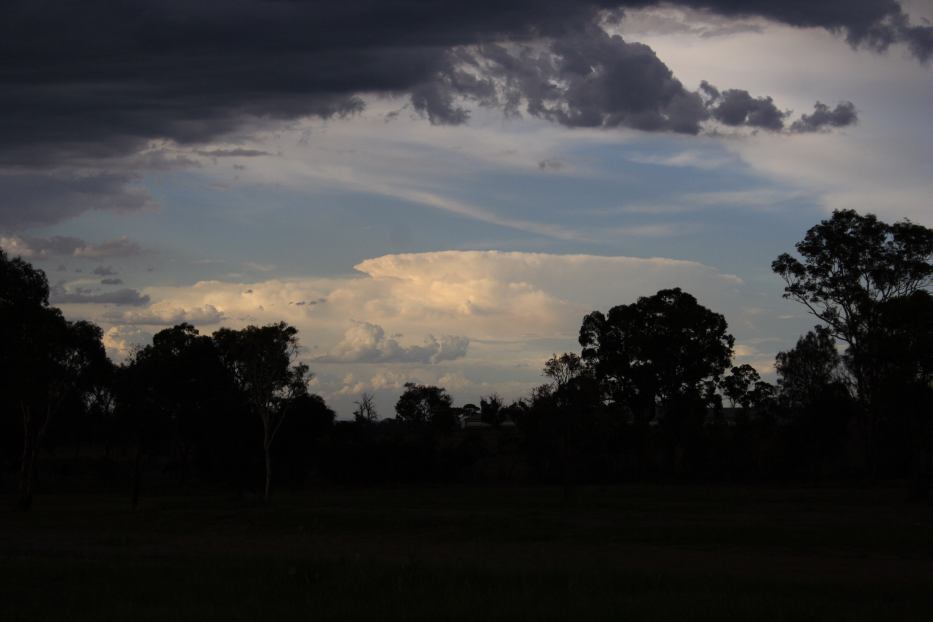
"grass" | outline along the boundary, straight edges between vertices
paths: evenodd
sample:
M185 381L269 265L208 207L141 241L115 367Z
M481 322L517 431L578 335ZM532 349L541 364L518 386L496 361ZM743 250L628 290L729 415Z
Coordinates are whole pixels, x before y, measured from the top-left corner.
M126 498L84 495L39 496L32 513L0 512L0 618L4 620L357 620L558 620L581 619L675 620L924 620L933 619L933 509L902 504L899 490L766 489L673 487L590 488L580 491L572 505L563 504L559 490L544 488L434 488L315 491L277 494L269 506L251 506L225 496L177 496L145 499L140 511L130 512Z

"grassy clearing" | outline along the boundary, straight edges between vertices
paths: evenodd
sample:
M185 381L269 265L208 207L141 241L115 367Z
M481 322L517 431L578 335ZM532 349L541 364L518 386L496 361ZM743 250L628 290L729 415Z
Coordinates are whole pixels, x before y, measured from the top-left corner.
M270 507L249 507L232 498L203 496L150 498L138 512L130 512L126 498L84 496L42 496L31 514L0 512L0 620L159 620L356 619L421 620L549 619L720 620L724 617L766 620L933 620L933 510L901 504L899 490L768 490L686 487L628 487L582 490L571 505L563 504L558 490L544 488L327 490L277 495Z

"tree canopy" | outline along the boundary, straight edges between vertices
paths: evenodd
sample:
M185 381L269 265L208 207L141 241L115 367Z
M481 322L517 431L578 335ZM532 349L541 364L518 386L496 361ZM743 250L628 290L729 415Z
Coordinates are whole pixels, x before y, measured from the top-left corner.
M671 401L691 393L706 391L708 382L719 378L730 363L734 339L727 331L726 318L699 304L693 296L676 288L661 290L652 296L639 298L634 304L614 306L606 315L596 310L584 318L579 335L583 360L592 367L603 384L610 400L645 407L653 407L656 402Z

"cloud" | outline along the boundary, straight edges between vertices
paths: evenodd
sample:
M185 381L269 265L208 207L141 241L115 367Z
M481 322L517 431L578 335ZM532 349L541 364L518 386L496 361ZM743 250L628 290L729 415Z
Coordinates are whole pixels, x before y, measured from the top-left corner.
M110 266L98 266L93 270L93 274L100 276L112 276L118 273Z
M99 244L89 244L79 247L74 250L73 255L77 257L99 258L108 257L118 257L133 256L141 254L141 249L137 243L124 237L120 238L103 242Z
M219 14L211 5L172 0L156 3L126 0L117 11L108 2L73 3L53 0L38 7L26 0L11 0L0 5L4 51L17 59L18 71L3 73L0 85L6 95L0 102L0 229L9 231L55 223L93 209L135 211L159 206L142 182L145 173L200 166L200 158L256 158L272 154L262 148L239 146L244 138L309 117L327 119L352 116L364 109L364 101L388 97L407 97L406 107L435 125L464 124L479 107L544 119L567 127L616 128L696 134L706 131L710 118L735 126L777 130L785 123L780 102L736 87L722 91L725 99L710 110L699 91L689 90L650 46L606 32L614 20L626 20L620 10L672 6L655 0L513 0L467 4L450 0L423 2L331 0L292 2L238 1ZM843 36L852 46L880 50L902 43L919 59L927 60L933 48L933 26L914 24L896 0L831 1L814 3L718 0L682 0L674 4L708 15L716 33L739 32L764 19L802 28L818 27Z
M138 290L127 288L104 292L93 292L84 290L70 291L61 286L52 286L50 293L50 303L55 304L108 304L124 306L143 306L149 304L150 296L141 294Z
M139 348L151 342L153 336L152 332L132 326L113 326L104 331L102 341L110 359L118 363L126 360Z
M198 307L188 308L177 307L169 303L157 303L146 309L117 312L112 311L105 313L103 317L109 322L125 325L142 325L171 326L185 322L195 325L208 325L217 324L225 319L224 314L215 307L209 304Z
M432 340L429 335L458 335L470 340L497 342L535 339L542 337L568 339L573 345L582 315L594 309L632 301L666 287L681 286L716 308L734 299L743 281L701 263L669 259L488 251L445 251L387 255L357 263L358 276L342 278L271 279L248 282L201 281L190 287L149 287L144 290L157 304L172 309L192 309L212 306L225 316L225 323L231 326L286 321L301 329L303 344L320 348L315 357L354 352L351 343L364 344L380 352L426 352L410 348L427 348L427 354L457 352L457 341ZM426 339L428 346L393 345L388 342L399 339L384 335L376 328L385 326L416 339ZM326 299L328 304L298 306L293 302ZM363 320L347 333L347 318ZM471 347L469 359L480 353Z
M732 0L680 0L672 4L708 10L725 17L740 17L759 16L795 27L819 27L834 33L842 33L848 43L854 47L863 47L880 52L899 42L905 44L914 56L921 61L926 61L933 50L933 26L912 24L901 3L894 0L822 0L818 2L776 2L772 0L746 0L739 2ZM654 5L658 2L640 2L639 5Z
M139 185L139 177L134 173L108 172L104 173L54 172L39 170L0 169L0 229L15 230L33 226L52 224L90 210L135 211L154 208L158 205L146 189ZM4 150L0 145L0 159ZM0 133L4 124L0 120Z
M857 122L857 113L853 102L841 102L833 109L820 102L816 102L813 113L809 115L805 114L790 127L793 132L813 132L824 131L830 128L838 128L853 125Z
M710 99L708 105L712 117L725 125L734 127L745 126L775 131L781 131L784 126L784 120L790 113L779 110L775 105L771 97L752 97L747 91L739 89L732 89L722 92L706 82L702 82L701 89Z
M766 210L784 206L790 202L810 198L807 194L799 191L779 190L772 188L758 188L745 190L701 192L675 195L663 202L653 203L629 203L613 209L605 209L596 213L617 213L662 215L687 213L727 207L749 210Z
M119 278L104 278L99 282L103 285L123 285L123 280Z
M37 252L27 241L20 237L16 236L0 236L0 248L13 257L20 257L28 259L42 258Z
M56 256L66 256L96 258L121 257L140 255L142 251L138 243L125 237L97 243L92 243L76 237L66 236L39 237L11 235L0 237L0 246L10 254L17 255L30 259L44 259ZM113 275L114 271L102 272L99 270L113 270L109 267L99 266L93 273L100 276Z
M345 363L410 363L433 364L457 359L466 356L470 339L460 336L446 335L438 339L432 335L428 335L423 345L402 346L395 338L386 336L381 326L366 322L355 322L345 333L342 340L326 355L313 359L320 362Z
M562 170L565 166L564 162L558 159L552 158L541 160L538 163L538 168L541 170L545 170L558 171Z
M38 9L29 0L9 0L0 10L0 23L5 23L4 48L14 54L22 71L4 74L2 85L8 95L0 104L0 132L4 137L4 154L11 162L62 160L91 146L96 154L127 154L163 138L181 144L202 144L242 128L244 122L353 114L361 108L360 94L408 94L414 108L436 123L463 123L470 113L457 99L511 107L515 99L498 99L496 78L509 82L507 92L545 102L549 93L567 95L561 106L538 109L547 116L574 125L591 125L601 118L603 124L690 132L698 108L647 46L603 37L592 29L606 17L602 10L662 5L655 1L508 0L468 4L453 1L372 3L355 0L268 3L262 0L243 0L225 8L222 17L213 6L174 0L154 4L140 0L126 0L118 12L105 2L71 3L55 0ZM913 24L895 0L833 0L816 3L718 0L683 0L675 4L731 18L758 16L798 27L818 27L843 34L851 45L881 50L901 41L920 59L928 58L931 47L931 27ZM502 59L494 75L481 73L463 52L491 44L529 43L547 40L557 65L535 68L522 54ZM543 90L539 77L559 74L573 83Z
M197 150L196 154L207 157L258 157L260 156L273 155L269 152L255 149L239 148L231 148L229 149L218 148L207 150Z
M669 287L681 287L696 296L701 304L725 315L739 343L748 343L752 337L773 336L761 324L788 309L756 311L751 326L744 283L735 276L697 262L661 258L485 251L443 251L380 256L356 264L357 275L344 277L261 278L250 282L202 281L190 286L152 286L142 292L153 304L124 310L89 303L74 311L115 331L114 340L133 327L145 329L186 321L201 326L225 325L233 328L284 321L298 328L303 360L309 363L319 382L317 389L330 400L356 396L363 390L381 391L389 408L390 396L406 381L456 383L458 398L472 400L495 390L508 397L518 397L540 382L541 364L554 352L578 350L577 335L583 315L595 309L605 310ZM295 305L295 301L322 301L327 304ZM79 291L83 303L95 292ZM349 413L351 403L334 402ZM774 305L785 305L778 294Z

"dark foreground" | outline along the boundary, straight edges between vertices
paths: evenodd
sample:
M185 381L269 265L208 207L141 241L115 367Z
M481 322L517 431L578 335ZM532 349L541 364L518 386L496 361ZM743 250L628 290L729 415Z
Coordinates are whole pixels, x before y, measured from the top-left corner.
M770 489L675 487L583 489L568 506L556 489L386 489L371 491L324 491L277 495L270 506L251 506L233 498L200 496L149 498L135 514L126 499L101 496L42 496L30 514L0 510L0 620L344 620L612 619L617 620L933 620L933 509L903 504L901 490Z

